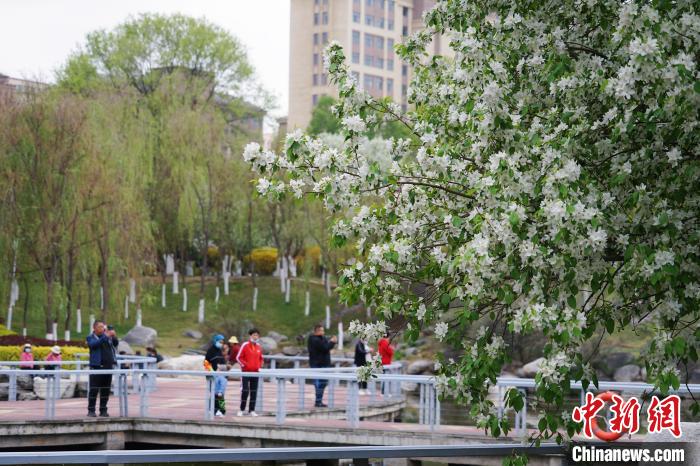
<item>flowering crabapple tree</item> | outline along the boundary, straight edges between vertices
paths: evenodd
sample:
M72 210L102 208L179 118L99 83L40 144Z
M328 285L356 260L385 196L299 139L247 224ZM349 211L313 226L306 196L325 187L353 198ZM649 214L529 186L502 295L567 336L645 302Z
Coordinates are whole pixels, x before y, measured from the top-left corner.
M700 153L699 4L693 1L545 0L533 2L445 0L425 14L425 28L397 47L397 52L413 71L408 93L411 110L403 113L397 104L371 98L349 72L341 45L333 43L326 49L325 64L340 93L335 109L344 129L344 144L339 150L298 132L288 135L284 154L274 154L250 143L243 156L261 175L256 189L270 197L311 194L320 197L329 211L341 214L332 231L335 244L354 243L358 261L345 269L339 283L343 300L370 304L382 321L371 324L353 323L353 330L370 340L382 334L387 320L400 314L405 321L404 336L414 340L422 330L432 330L436 338L464 349L456 360L435 356L440 393L469 405L478 424L496 437L510 429L507 419L499 419L486 394L509 359L510 338L535 332L545 335L544 360L535 379L540 431L530 439L570 436L581 429L563 407L572 380L597 383L595 372L581 350L585 342L625 329L649 326L654 334L643 354L649 379L663 392L681 385L687 366L698 360L700 310ZM360 138L384 119L400 121L414 134L411 140L390 140L388 164L359 149ZM451 53L432 57L426 50L436 34L448 38ZM507 407L522 409L523 397L513 388L504 396Z

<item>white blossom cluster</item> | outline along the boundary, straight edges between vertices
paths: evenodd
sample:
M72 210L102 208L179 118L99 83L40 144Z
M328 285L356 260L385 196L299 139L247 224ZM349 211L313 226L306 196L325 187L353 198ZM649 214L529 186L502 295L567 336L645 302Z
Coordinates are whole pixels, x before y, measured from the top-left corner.
M700 34L700 4L690 1L647 3L613 0L548 0L537 2L442 0L425 16L426 28L398 47L397 52L414 70L407 94L414 109L403 115L396 105L376 101L359 89L347 68L341 46L331 43L324 58L330 75L339 88L338 115L345 129L342 144L329 144L297 132L288 136L284 155L272 154L251 143L243 157L263 175L257 189L265 195L310 192L320 195L329 211L348 213L333 229L336 243L353 242L359 259L345 271L340 281L348 296L372 306L387 319L399 313L407 320L406 334L415 337L420 329L432 329L438 339L459 344L474 322L486 317L491 323L468 344L459 362L438 361L440 392L472 404L482 424L493 429L493 412L486 391L509 356L502 332L545 334L545 359L537 378L537 393L548 400L560 400L565 381L593 376L579 349L596 332L612 332L632 322L648 322L658 332L646 354L650 377L662 390L680 384L678 365L695 361L700 350L700 225L700 72L698 65ZM412 129L414 139L384 141L381 157L363 149L363 134L388 117L400 120ZM424 51L436 33L450 38L451 55L428 58ZM365 337L377 335L381 328L357 323L352 330ZM283 171L286 179L270 175Z

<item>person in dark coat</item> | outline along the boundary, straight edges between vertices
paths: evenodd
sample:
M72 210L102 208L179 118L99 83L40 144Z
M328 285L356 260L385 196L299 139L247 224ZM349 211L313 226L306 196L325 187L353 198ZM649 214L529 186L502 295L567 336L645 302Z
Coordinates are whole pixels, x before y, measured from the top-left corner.
M105 326L105 322L97 320L93 325L93 332L86 339L90 351L89 362L90 370L112 370L116 367L117 353L116 349L119 342L114 329L110 326ZM107 406L111 390L112 374L101 374L97 373L89 375L88 414L89 417L95 417L96 400L99 392L100 400L100 409L99 413L100 417L109 417Z
M205 368L207 362L215 373L221 365L223 371L227 369L227 360L224 351L224 335L217 334L212 339L212 343L205 356ZM215 417L222 417L226 414L225 399L225 393L227 385L227 378L218 374L215 378Z
M317 324L314 328L314 333L308 337L309 366L312 368L324 368L331 367L331 361L330 352L337 342L337 337L334 336L329 339L324 336L325 331L323 326ZM323 402L323 394L328 381L324 379L314 379L315 393L315 407L328 407Z
M357 342L355 346L354 363L355 366L360 367L365 366L367 362L367 355L373 351L366 343L366 342L360 339ZM360 381L359 386L360 394L362 395L366 394L367 386L367 381Z

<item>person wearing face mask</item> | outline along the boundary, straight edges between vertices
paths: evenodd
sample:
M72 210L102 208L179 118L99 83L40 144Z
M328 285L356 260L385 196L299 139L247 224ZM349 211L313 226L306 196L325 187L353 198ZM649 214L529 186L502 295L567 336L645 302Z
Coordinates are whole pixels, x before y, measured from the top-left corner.
M249 331L250 340L242 344L237 357L237 361L240 365L243 372L258 372L263 364L263 355L261 346L259 343L260 334L258 330L254 328ZM255 410L259 377L247 377L243 376L241 383L241 402L238 416L243 416L245 413L247 403L249 405L249 416L257 416Z
M106 326L104 322L99 320L94 322L93 327L93 332L85 338L89 348L89 364L90 370L96 372L89 375L88 411L88 417L95 417L96 400L99 394L100 402L100 417L109 417L107 409L111 388L112 378L112 374L106 374L102 371L109 370L113 370L116 365L118 341L115 330L112 326Z
M23 348L23 350L20 356L20 370L32 370L34 367L33 363L34 359L32 350L32 346L30 343L26 343Z
M216 372L221 367L225 371L227 362L223 352L224 340L224 335L218 334L212 338L212 343L205 356L205 368L210 367L212 371ZM225 392L227 384L227 378L224 376L215 376L215 413L216 417L222 417L225 413Z

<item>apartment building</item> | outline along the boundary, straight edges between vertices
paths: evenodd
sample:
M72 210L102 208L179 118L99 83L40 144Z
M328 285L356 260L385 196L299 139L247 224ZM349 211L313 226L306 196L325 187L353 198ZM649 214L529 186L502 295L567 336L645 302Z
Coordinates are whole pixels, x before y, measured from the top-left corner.
M289 107L288 129L305 128L309 123L314 105L322 95L337 95L336 89L331 85L323 67L323 51L330 41L338 41L344 48L351 71L358 80L361 87L376 98L390 97L405 108L407 104L407 87L410 76L410 69L402 64L394 52L394 45L422 26L422 13L434 5L435 0L291 0ZM436 38L433 45L435 53L440 53L440 38Z

